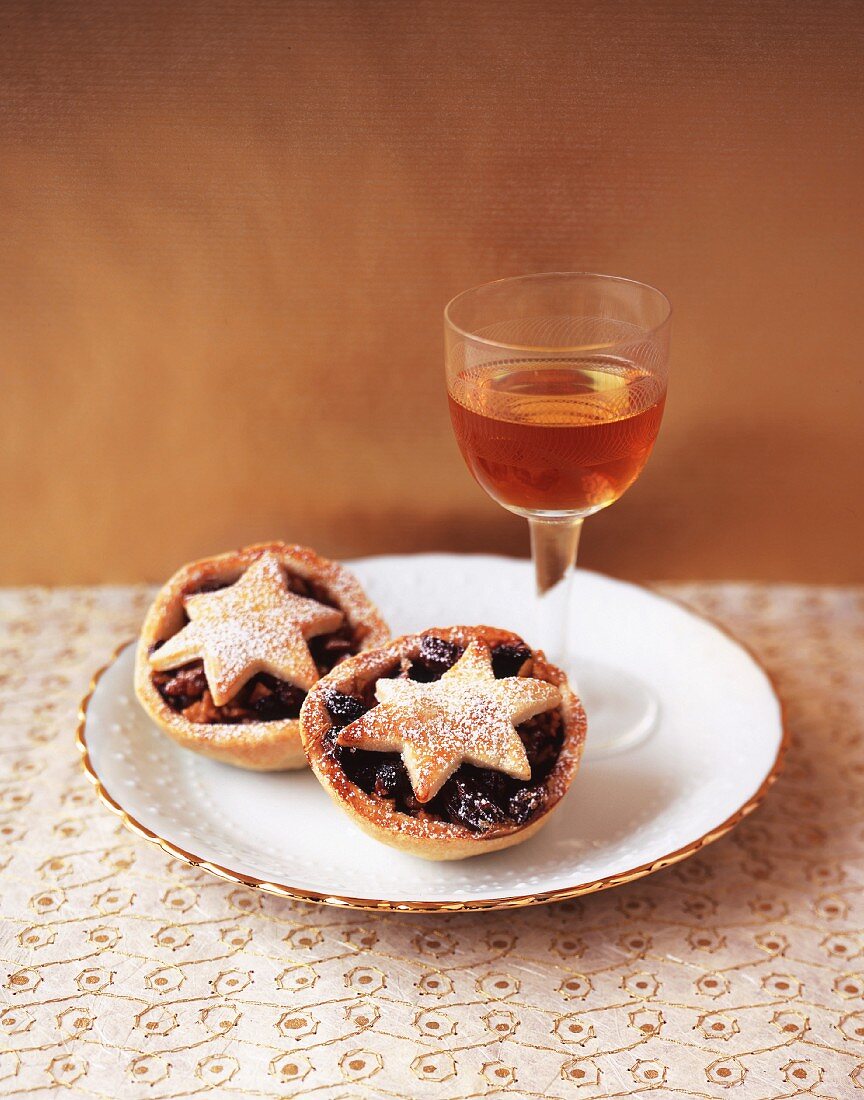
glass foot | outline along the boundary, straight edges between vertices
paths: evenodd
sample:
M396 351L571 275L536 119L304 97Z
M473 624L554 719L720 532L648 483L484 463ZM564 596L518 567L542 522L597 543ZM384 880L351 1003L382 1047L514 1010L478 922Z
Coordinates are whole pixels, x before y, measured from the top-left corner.
M657 726L660 712L659 701L647 685L638 678L613 666L581 658L570 662L570 680L581 699L588 718L588 731L584 759L589 761L605 758L637 746L647 739Z

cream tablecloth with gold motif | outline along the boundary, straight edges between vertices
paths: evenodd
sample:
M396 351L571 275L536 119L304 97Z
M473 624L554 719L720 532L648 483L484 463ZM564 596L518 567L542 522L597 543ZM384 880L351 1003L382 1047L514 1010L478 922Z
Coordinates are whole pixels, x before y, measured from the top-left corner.
M233 886L175 860L133 836L96 800L82 772L74 745L75 709L94 669L137 627L148 597L144 589L15 590L0 595L0 957L0 1096L80 1095L158 1099L210 1092L218 1096L410 1097L443 1100L490 1095L561 1097L852 1097L864 1082L864 595L856 590L721 585L676 587L672 592L717 617L751 644L779 680L793 737L786 773L760 810L728 837L683 864L624 888L576 901L511 912L446 916L377 915L294 903Z

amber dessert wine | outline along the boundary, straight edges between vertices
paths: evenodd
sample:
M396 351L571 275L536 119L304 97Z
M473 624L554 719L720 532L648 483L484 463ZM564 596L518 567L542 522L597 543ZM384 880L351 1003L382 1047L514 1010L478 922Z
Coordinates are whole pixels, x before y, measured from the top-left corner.
M592 514L617 500L639 476L650 454L660 426L665 400L665 387L655 375L628 362L597 356L570 360L511 360L463 370L454 378L449 389L450 411L457 441L469 469L486 492L506 508L521 514Z
M582 272L548 272L502 279L471 288L452 299L445 308L445 367L450 414L458 446L474 479L494 501L528 520L537 596L532 638L570 678L588 713L587 755L597 758L635 746L654 730L660 713L657 693L635 673L592 658L589 639L579 640L570 629L571 589L583 520L618 500L638 479L654 447L663 415L667 388L671 308L667 297L651 286L625 278Z

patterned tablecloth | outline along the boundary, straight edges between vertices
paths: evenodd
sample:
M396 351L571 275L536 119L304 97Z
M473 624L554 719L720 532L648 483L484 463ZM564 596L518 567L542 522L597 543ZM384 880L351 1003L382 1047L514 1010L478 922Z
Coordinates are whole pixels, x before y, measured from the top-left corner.
M0 956L0 1096L80 1095L160 1099L210 1091L219 1096L409 1097L442 1100L490 1095L561 1097L624 1096L731 1097L853 1096L864 1087L864 676L864 594L854 590L719 585L675 587L675 594L718 618L750 643L777 677L794 739L785 773L762 808L728 837L676 867L630 886L576 901L501 913L430 916L361 913L294 903L231 885L169 857L128 832L95 798L79 766L73 739L76 707L91 674L140 621L148 595L143 589L17 590L0 595Z

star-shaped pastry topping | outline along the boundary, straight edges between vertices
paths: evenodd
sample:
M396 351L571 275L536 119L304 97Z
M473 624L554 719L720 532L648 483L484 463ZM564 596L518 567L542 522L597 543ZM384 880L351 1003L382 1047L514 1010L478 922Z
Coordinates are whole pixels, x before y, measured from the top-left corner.
M373 751L401 752L416 798L428 803L463 762L502 772L519 779L530 780L531 772L525 748L515 728L518 724L561 703L559 689L544 681L526 677L495 679L489 647L473 640L460 658L437 682L421 683L406 679L379 678L374 691L380 704L341 730L337 738L338 744Z
M150 656L150 666L157 670L168 670L202 658L206 679L214 702L218 707L228 702L251 677L260 672L266 672L307 691L320 676L307 644L309 638L336 630L342 625L345 615L339 610L298 595L288 590L278 557L264 552L234 585L212 592L191 595L183 602L190 622Z

